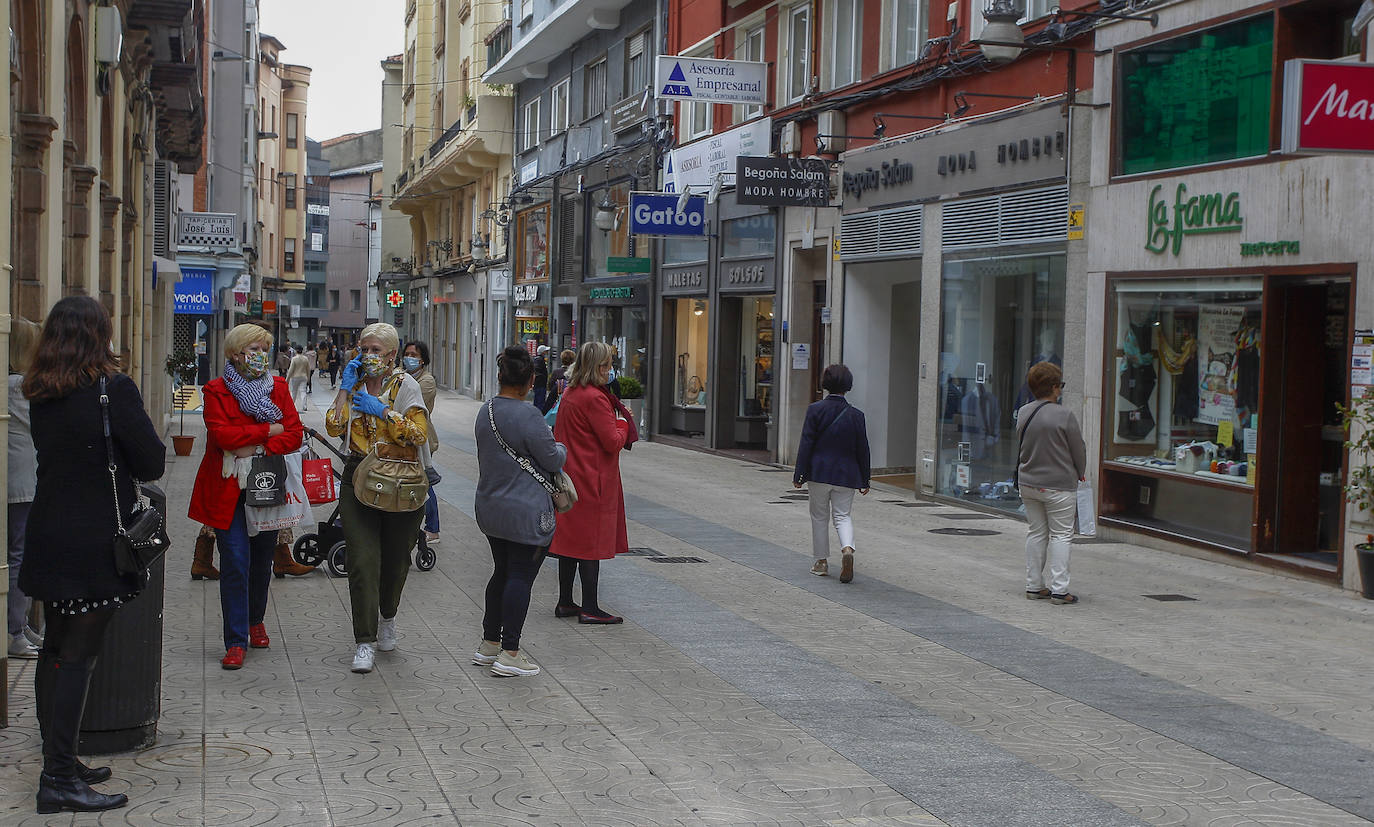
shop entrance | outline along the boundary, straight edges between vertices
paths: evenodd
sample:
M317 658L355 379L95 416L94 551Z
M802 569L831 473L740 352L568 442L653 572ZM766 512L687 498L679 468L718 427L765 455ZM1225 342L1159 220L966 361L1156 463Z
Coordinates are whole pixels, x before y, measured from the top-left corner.
M1257 485L1257 553L1335 573L1343 531L1344 437L1338 405L1347 404L1348 384L1350 282L1342 279L1323 283L1271 276L1265 292L1262 406L1272 413L1261 422Z
M717 377L718 403L715 407L717 448L767 449L774 404L774 301L772 296L744 296L720 298L719 338L722 368L728 365L730 372Z

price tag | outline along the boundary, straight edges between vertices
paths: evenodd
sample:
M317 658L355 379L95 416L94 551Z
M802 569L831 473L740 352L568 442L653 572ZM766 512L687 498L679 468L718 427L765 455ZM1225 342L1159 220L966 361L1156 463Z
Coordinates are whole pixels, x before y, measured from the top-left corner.
M1232 420L1225 420L1219 423L1217 438L1217 444L1224 447L1229 447L1233 445L1234 429Z
M1246 428L1242 430L1243 451L1249 455L1254 455L1257 451L1257 430L1253 428Z
M1256 478L1256 458L1254 454L1249 454L1247 460L1246 483L1252 486L1255 484Z

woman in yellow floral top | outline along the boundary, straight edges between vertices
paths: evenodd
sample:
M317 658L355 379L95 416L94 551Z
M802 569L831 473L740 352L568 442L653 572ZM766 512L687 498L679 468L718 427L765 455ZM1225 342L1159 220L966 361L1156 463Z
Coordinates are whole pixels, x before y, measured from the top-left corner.
M376 651L389 652L396 648L396 616L410 564L410 557L424 513L423 507L410 512L385 512L365 506L357 500L352 483L353 472L375 442L400 446L400 451L412 450L424 466L430 465L427 410L417 381L395 365L400 339L394 326L377 322L362 329L357 356L344 367L338 394L325 418L328 434L341 438L347 431L347 454L338 504L347 550L347 565L356 649L351 669L362 674L372 670Z

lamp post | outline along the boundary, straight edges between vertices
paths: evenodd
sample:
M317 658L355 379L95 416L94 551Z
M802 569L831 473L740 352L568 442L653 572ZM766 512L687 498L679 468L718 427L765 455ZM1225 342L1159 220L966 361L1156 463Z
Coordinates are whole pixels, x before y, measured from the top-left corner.
M989 62L1000 65L1015 61L1022 54L1024 47L1024 35L1018 22L1024 14L1024 10L1019 0L990 0L983 12L986 23L980 36L980 49Z

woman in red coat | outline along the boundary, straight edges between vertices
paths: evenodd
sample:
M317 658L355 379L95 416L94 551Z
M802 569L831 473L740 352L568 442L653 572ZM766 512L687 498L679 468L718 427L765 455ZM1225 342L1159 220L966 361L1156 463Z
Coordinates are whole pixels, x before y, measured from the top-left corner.
M267 330L254 324L241 324L226 334L224 375L203 386L204 416L207 430L206 453L199 468L190 503L189 518L214 528L221 556L220 593L226 654L221 662L224 669L239 669L243 664L246 647L266 648L271 644L263 623L271 578L277 531L248 534L243 492L236 467L257 453L284 455L300 449L303 431L286 379L269 375L269 361L273 338Z
M610 345L589 341L581 346L569 378L569 385L561 400L554 430L556 440L567 447L567 461L563 470L570 474L578 494L578 502L571 510L557 516L557 528L548 554L559 558L560 598L554 614L559 617L578 616L580 623L606 624L623 623L623 618L601 610L597 596L600 562L628 550L625 509L619 467L619 452L638 439L629 414L606 386L613 361ZM574 575L580 572L583 604L577 605L571 600Z

